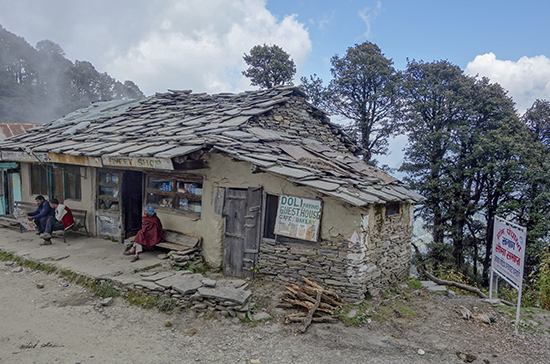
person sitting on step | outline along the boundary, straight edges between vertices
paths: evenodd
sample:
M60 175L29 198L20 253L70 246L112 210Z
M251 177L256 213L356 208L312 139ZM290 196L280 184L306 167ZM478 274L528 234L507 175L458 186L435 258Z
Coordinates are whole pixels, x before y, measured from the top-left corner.
M152 206L146 206L142 218L142 226L135 237L133 239L133 244L132 248L122 254L127 255L135 255L130 262L134 262L139 259L139 255L143 250L152 251L157 243L164 241L163 229L162 224Z
M51 199L49 203L51 207L55 212L55 217L50 216L45 223L44 233L40 235L44 240L40 245L51 245L51 235L54 230L66 230L74 225L74 219L71 211L68 207L64 205L59 203L58 199Z

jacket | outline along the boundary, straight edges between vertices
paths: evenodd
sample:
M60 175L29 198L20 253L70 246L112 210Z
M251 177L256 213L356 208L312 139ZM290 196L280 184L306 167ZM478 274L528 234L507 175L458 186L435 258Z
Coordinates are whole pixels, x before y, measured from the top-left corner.
M26 214L29 216L33 216L36 218L40 218L50 216L54 216L54 211L51 207L48 201L44 201L37 207L36 211Z
M72 213L70 209L66 206L62 204L59 204L55 210L55 216L56 220L61 221L63 224L65 230L69 229L73 224L74 226L74 221Z

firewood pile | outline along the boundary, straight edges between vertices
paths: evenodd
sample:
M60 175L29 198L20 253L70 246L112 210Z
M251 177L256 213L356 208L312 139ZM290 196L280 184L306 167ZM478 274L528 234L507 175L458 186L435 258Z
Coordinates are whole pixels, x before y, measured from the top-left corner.
M338 321L338 316L334 315L334 311L343 305L342 300L335 292L325 289L320 285L302 276L305 283L304 285L299 285L294 283L290 283L284 287L286 290L282 299L283 303L279 304L277 307L291 309L297 308L303 311L285 316L285 323L301 322L300 331L305 332L308 326L313 322L321 322L325 323Z

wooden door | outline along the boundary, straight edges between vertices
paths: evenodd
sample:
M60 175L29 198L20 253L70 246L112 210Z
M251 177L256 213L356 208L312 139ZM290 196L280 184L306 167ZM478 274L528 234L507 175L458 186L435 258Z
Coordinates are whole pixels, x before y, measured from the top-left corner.
M122 206L122 220L124 223L123 234L123 238L128 238L136 235L141 228L142 221L143 199L143 173L135 171L125 171L122 178L121 202Z
M226 227L225 232L225 242L223 267L226 275L238 277L250 277L254 276L254 267L256 267L259 248L261 220L262 188L256 188L252 187L247 189L227 189L225 204Z

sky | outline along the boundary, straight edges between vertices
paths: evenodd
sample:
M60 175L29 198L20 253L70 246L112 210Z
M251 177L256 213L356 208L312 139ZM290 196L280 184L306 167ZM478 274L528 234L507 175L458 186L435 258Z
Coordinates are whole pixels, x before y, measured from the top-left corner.
M131 80L147 95L172 89L211 93L232 92L254 89L241 73L247 67L241 57L257 44L277 44L290 54L297 66L295 84L299 84L299 77L316 74L327 83L330 79L330 58L336 54L343 55L348 48L366 41L375 42L400 71L407 67L407 59L427 61L446 60L461 67L468 74L488 77L508 90L521 115L537 99L550 99L550 2L543 0L513 1L471 0L453 1L431 0L401 1L343 0L336 1L292 0L103 0L86 1L64 0L0 0L0 26L24 38L33 46L40 40L48 39L60 45L69 60L90 61L99 72L105 72L120 81ZM398 140L392 149L400 149L405 142Z

